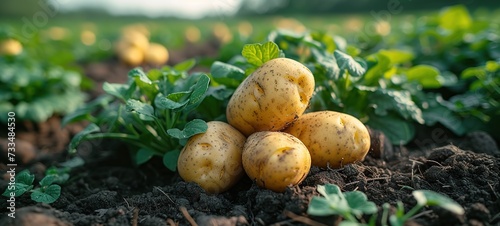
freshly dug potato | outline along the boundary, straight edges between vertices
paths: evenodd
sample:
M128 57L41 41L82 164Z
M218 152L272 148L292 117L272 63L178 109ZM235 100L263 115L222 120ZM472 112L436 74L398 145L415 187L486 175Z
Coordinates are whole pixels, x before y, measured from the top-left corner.
M363 160L369 150L370 144L370 137L367 128L356 118L347 114L331 111L320 111L305 114L300 117L290 126L284 131L293 135L300 139L307 147L310 152L313 166L339 168L347 164Z
M311 166L311 157L305 145L297 138L289 134L281 132L263 131L254 133L248 137L243 150L242 159L244 169L248 176L257 183L258 186L278 192L283 192L287 186L299 184L307 175Z
M283 129L301 115L307 108L315 87L314 78L310 70L300 63L291 59L283 58L276 58L265 63L244 80L235 91L228 104L226 114L228 122L234 127L247 136L255 132L262 131L279 131Z
M228 124L223 122L215 121L207 122L208 128L205 133L196 135L190 138L185 146L182 150L178 159L178 171L181 177L188 182L194 182L198 184L209 193L220 193L226 191L232 186L245 174L242 165L242 151L246 138L237 130Z

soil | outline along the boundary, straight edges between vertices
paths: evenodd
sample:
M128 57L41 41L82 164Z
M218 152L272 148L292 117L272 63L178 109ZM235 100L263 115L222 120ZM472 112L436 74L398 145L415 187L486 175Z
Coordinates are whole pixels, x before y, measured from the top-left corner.
M487 133L476 131L461 137L453 137L445 128L421 128L414 142L405 146L391 146L380 132L372 131L373 149L363 162L347 165L339 169L321 169L313 167L305 180L299 186L289 187L284 193L277 193L257 187L249 178L243 178L235 187L224 193L216 195L207 194L197 184L184 182L176 173L168 171L162 164L161 159L154 159L140 166L133 166L126 144L106 140L95 143L87 143L80 146L77 155L85 159L85 165L74 169L68 182L62 186L61 197L51 205L36 203L25 194L16 200L16 219L7 217L7 201L0 202L1 214L0 225L189 225L195 222L200 225L337 225L340 219L333 217L320 218L306 215L310 198L317 195L316 186L328 183L336 184L344 191L363 191L368 198L379 206L379 217L382 204L388 203L395 207L397 201L401 201L407 211L416 204L411 191L418 189L426 189L438 192L452 198L465 208L465 215L458 216L437 207L425 207L417 217L409 221L406 225L500 225L500 152L496 143ZM41 179L46 168L70 158L65 150L69 139L85 125L80 124L60 129L60 117L55 116L44 123L23 125L16 129L20 134L25 133L24 137L16 139L22 166L16 171L27 168L36 175L36 182ZM107 62L84 65L87 75L97 83L125 81L128 68L113 60ZM0 192L7 188L8 175L4 174L0 184ZM0 170L7 172L6 159L1 159ZM98 89L89 93L95 96L103 91ZM3 152L6 147L0 147Z

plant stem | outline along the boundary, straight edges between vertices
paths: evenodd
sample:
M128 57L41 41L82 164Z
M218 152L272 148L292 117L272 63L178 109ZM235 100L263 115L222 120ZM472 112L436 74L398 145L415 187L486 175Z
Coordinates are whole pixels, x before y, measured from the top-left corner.
M383 211L381 219L381 225L383 226L387 226L387 222L388 218L389 210L390 205L388 203L384 203L382 207L383 207Z
M422 207L423 209L423 206L417 204L416 206L415 206L402 217L403 222L405 222L410 218L416 214Z

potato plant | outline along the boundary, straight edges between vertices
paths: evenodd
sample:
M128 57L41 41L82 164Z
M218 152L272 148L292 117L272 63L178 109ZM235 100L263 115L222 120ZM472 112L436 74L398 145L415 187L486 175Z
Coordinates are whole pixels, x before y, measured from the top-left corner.
M211 79L206 74L188 74L187 71L196 64L194 60L188 60L172 67L165 67L161 69L153 69L146 73L139 68L131 70L129 74L129 81L125 84L119 84L103 83L103 89L107 93L62 119L64 124L83 120L87 120L91 122L86 129L75 136L71 141L69 149L74 152L80 143L86 140L92 140L110 138L119 140L132 144L135 162L140 165L154 156L161 156L166 167L173 171L176 170L178 156L183 144L192 136L206 131L207 125L203 120L191 118L190 112L197 108L203 100Z
M7 112L14 112L20 121L42 122L55 115L65 115L70 113L84 104L86 96L82 91L83 80L81 75L76 71L65 69L63 67L48 63L44 63L31 59L29 55L22 54L17 56L0 56L0 123L7 124Z

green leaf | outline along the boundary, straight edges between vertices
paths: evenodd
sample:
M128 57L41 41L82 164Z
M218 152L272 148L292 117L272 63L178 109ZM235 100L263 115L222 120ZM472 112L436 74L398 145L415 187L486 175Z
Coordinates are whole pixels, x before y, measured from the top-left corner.
M14 197L18 197L22 195L28 191L30 191L33 187L33 185L29 185L20 183L16 183L15 189L10 191L8 186L2 195L8 197L10 197L10 193L13 192L15 193Z
M30 174L29 170L25 169L20 172L15 176L16 182L16 184L24 184L29 185L33 184L33 182L35 178L34 174Z
M182 131L176 128L169 129L168 128L167 133L171 136L178 139L186 139L197 134L204 133L208 128L206 122L200 119L195 119L187 123Z
M398 144L405 144L412 140L415 134L415 129L414 125L410 122L392 113L385 116L370 115L367 125L374 129L381 130L388 138L392 144L400 145Z
M374 202L368 201L367 196L363 193L359 191L353 191L351 192L345 192L344 195L354 215L361 217L362 214L372 214L377 212L378 210L376 205Z
M47 186L51 184L63 184L68 180L70 175L68 174L69 170L69 168L57 169L59 168L51 167L46 172L46 176L40 181L40 185L45 186Z
M104 95L99 97L94 100L89 102L84 106L76 110L71 113L66 115L62 120L61 124L64 126L70 123L88 119L91 113L96 110L100 108L107 107L109 104L113 99L113 97L106 95Z
M362 223L350 221L348 221L345 220L341 222L337 225L340 226L365 226L367 225Z
M364 84L369 85L376 85L379 79L383 78L385 73L391 69L392 65L390 59L386 56L382 54L378 54L368 57L368 58L370 62L368 62L376 65L369 67L368 71L366 73L363 78L365 80Z
M135 68L131 70L130 70L128 74L128 76L133 78L137 78L141 81L147 84L152 84L152 82L149 78L144 72L141 68Z
M76 151L76 147L84 140L86 136L92 133L99 132L100 130L99 126L93 123L90 123L85 129L81 131L73 137L69 145L69 148L70 152L74 152Z
M457 114L447 107L447 103L449 106L450 104L445 102L440 95L431 93L427 93L425 101L427 107L422 110L424 120L426 125L430 126L434 126L438 122L445 126L456 134L460 136L466 134L467 130L463 124L461 119L458 114Z
M235 66L225 63L217 61L215 61L212 65L210 71L211 74L214 79L217 83L225 85L228 87L236 88L245 78L245 71Z
M378 88L373 91L370 89L364 89L364 87L357 87L373 93L369 97L369 101L373 107L376 115L383 116L387 115L390 110L397 113L406 119L412 119L421 124L425 123L424 122L421 109L414 102L411 97L411 93L408 91L393 90Z
M187 106L184 109L184 111L188 112L196 108L203 100L205 96L205 94L208 89L210 83L210 79L207 75L203 74L201 74L201 75L195 84L190 88L191 94L189 97L189 101Z
M464 209L457 203L453 200L445 196L440 194L433 191L425 190L417 190L412 192L412 193L414 197L417 201L418 205L423 206L438 206L443 208L456 214L460 215L464 214Z
M178 158L180 154L180 151L178 150L172 150L174 151L169 151L164 154L163 159L163 163L168 169L172 171L176 171Z
M29 170L25 169L15 175L16 182L14 190L9 190L8 186L2 195L8 197L9 197L11 192L15 192L15 197L18 197L25 193L33 188L33 182L35 178L34 174L30 174Z
M196 60L194 59L189 59L175 65L173 68L178 71L186 71L186 72L193 68L196 64Z
M152 121L156 118L154 115L154 108L150 105L134 99L129 99L127 102L126 107L127 111L133 112L138 114L140 119L143 120L148 121Z
M372 214L378 211L375 203L368 201L366 195L363 193L358 191L346 192L342 193L340 189L337 185L331 184L327 184L325 185L317 185L317 191L324 197L313 197L308 208L308 214L312 215L321 216L326 216L336 214L342 215L344 217L354 215L359 218L364 214Z
M56 177L58 176L54 175L48 175L46 176L38 183L42 186L48 186L52 184L57 180Z
M55 202L60 196L61 191L61 187L57 184L53 184L45 188L42 188L34 189L32 195L31 193L31 198L33 201L45 203L49 204Z
M82 157L77 156L72 158L71 159L59 164L60 166L70 168L75 168L81 166L83 166L85 163Z
M378 53L385 56L389 59L392 64L400 64L410 62L414 59L414 54L410 52L402 50L394 49L391 49L387 50L379 50L379 52Z
M281 52L278 46L273 42L268 42L264 44L256 43L258 44L248 44L243 47L242 53L243 57L245 57L250 64L252 64L257 67L272 59L280 57L281 53Z
M143 71L142 69L138 68L131 70L128 75L132 78L134 79L135 83L140 90L141 94L146 96L149 100L153 100L158 92L159 92L157 84L152 82L149 78Z
M466 30L470 28L473 22L466 7L462 5L455 5L457 6L452 6L444 9L440 14L439 19L439 26L444 29L453 31L462 30Z
M337 185L331 184L326 184L324 185L318 185L317 187L317 191L322 195L325 197L327 197L330 195L342 195L342 193L340 189Z
M340 70L336 59L332 54L325 51L321 51L314 48L310 50L316 62L316 68L317 72L312 71L315 76L315 78L324 81L332 80L335 81L339 79L340 75Z
M438 69L432 66L426 65L418 65L413 67L408 70L406 76L409 81L417 81L424 88L428 88L432 89L439 88L442 86L442 82L440 80L440 73Z
M130 85L126 84L119 84L104 82L102 86L103 90L108 94L118 98L124 101L130 98L129 94L128 96Z
M145 148L141 148L136 152L135 159L135 163L138 165L140 165L148 161L154 156L155 152L152 150Z
M334 54L338 65L341 70L347 70L351 75L355 77L359 77L363 75L366 71L366 69L350 56L340 51L336 50L335 49Z
M337 214L337 211L332 208L330 203L327 199L320 197L315 197L312 197L307 210L307 214L317 216L328 216L332 215Z
M189 92L178 92L180 93L175 93L169 94L166 98L162 93L158 93L154 101L155 107L161 110L165 110L168 109L173 110L177 110L185 106L189 101L190 100L186 98L186 99L180 102L179 101L183 98L181 97L187 96L191 93Z

